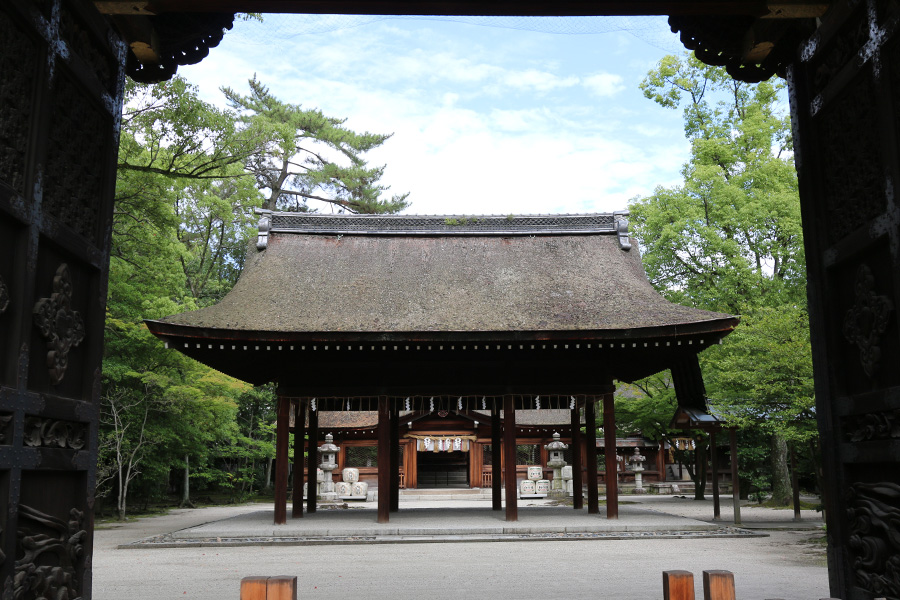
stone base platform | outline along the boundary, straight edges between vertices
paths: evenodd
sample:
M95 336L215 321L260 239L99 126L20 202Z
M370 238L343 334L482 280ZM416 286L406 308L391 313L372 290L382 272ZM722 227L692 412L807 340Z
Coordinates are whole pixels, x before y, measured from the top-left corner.
M392 514L388 524L375 523L377 513L374 506L320 509L301 518L289 518L286 525L273 525L273 509L264 509L126 544L121 548L172 547L303 544L398 543L544 540L648 537L727 537L756 535L749 531L662 513L632 505L621 505L619 519L608 520L604 513L591 515L584 509L577 511L570 507L552 506L519 506L517 522L505 522L505 511L493 511L490 506L461 507L457 504L450 506L409 507Z

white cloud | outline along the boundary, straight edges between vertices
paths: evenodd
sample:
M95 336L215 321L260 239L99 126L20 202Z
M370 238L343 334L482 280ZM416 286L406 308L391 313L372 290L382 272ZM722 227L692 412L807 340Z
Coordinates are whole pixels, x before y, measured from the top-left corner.
M479 28L475 37L452 39L431 26L414 29L395 23L376 23L331 35L299 36L267 45L229 46L229 37L199 65L182 70L190 80L200 85L206 99L221 102L220 84L246 91L246 80L255 73L283 101L319 108L328 115L346 118L350 129L395 134L380 148L368 154L371 164L387 164L383 180L396 193L411 191L412 213L500 214L605 211L623 209L632 196L649 194L657 184L672 185L689 150L681 135L680 116L671 111L653 111L655 104L642 98L635 85L623 83L640 78L621 64L605 66L587 60L584 65L550 53L554 46L543 39L493 45L493 38L527 34ZM609 56L599 48L590 47L597 56ZM509 61L517 53L525 54L525 60Z
M549 72L532 69L521 71L507 71L503 73L501 80L503 84L511 88L528 89L541 92L546 92L555 89L571 87L578 84L579 80L577 77L561 77Z
M583 86L590 92L595 95L601 97L610 97L624 90L623 78L620 75L608 73L598 73L585 77L582 81Z

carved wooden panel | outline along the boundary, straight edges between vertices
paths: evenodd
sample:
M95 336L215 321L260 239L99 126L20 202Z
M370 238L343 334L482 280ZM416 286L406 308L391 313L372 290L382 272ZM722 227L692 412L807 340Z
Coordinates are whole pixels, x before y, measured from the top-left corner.
M53 119L50 132L47 168L44 178L43 209L60 224L66 226L96 245L99 235L101 189L104 174L96 168L106 151L104 141L107 137L94 133L109 128L110 119L108 115L104 117L99 106L87 96L84 90L66 75L62 74L56 78L53 103Z
M838 241L885 210L886 198L877 145L873 145L875 119L874 114L876 108L873 104L874 82L870 68L860 74L842 93L825 107L817 117L823 145L830 148L845 148L841 154L828 153L824 155L824 197L828 213L828 235L831 242ZM859 127L848 128L844 125L850 119L859 119Z
M83 60L107 92L115 94L119 76L119 71L115 57L110 52L108 45L104 41L106 34L106 29L95 24L91 26L76 9L77 5L64 3L61 8L59 21L60 27L60 35L66 42L68 47Z
M817 408L825 464L831 596L847 599L900 596L900 449L900 322L900 211L895 197L900 181L900 42L897 6L874 0L836 2L811 39L801 47L789 75L809 277L810 316L813 329Z
M66 598L70 600L90 598L90 562L100 371L111 215L115 178L118 113L122 102L125 49L89 0L3 0L0 4L0 166L0 507L0 598Z
M5 40L0 46L0 73L4 73L3 84L0 88L0 179L16 193L21 194L25 187L25 162L32 123L36 79L40 56L37 45L32 36L25 32L19 22L7 13L0 12L0 39Z
M17 551L13 587L13 598L82 598L90 595L86 588L84 564L90 550L89 517L85 500L85 482L83 473L60 471L25 471L21 478L21 493L15 534ZM47 489L54 489L54 494L47 494Z
M900 384L900 371L888 361L890 356L898 356L899 348L897 311L894 302L895 278L891 262L884 259L890 255L886 239L882 239L871 246L868 251L828 270L830 283L835 292L830 312L841 332L834 337L835 348L841 358L842 369L833 372L836 392L852 396Z
M21 270L25 268L24 264L16 265L9 261L0 261L0 385L5 385L15 381L15 357L17 353L17 336L13 334L20 325L23 318L19 284ZM21 254L24 241L23 227L17 223L4 222L0 221L0 255L9 257Z

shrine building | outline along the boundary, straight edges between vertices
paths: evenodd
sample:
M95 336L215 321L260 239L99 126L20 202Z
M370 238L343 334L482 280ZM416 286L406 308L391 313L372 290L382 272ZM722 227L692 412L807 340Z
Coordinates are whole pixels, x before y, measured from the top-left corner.
M735 329L738 317L676 305L656 293L645 276L637 247L628 235L626 214L507 216L324 215L262 211L257 239L248 254L239 283L216 305L147 323L151 331L173 348L227 374L255 384L277 381L278 405L275 523L285 523L288 482L288 435L291 412L314 443L319 439L319 411L377 411L378 522L386 522L397 507L402 464L416 464L416 470L403 476L419 479L422 459L430 476L463 468L467 484L486 482L483 455L464 462L415 451L401 432L400 410L427 414L453 411L456 417L486 410L485 428L462 435L458 428L437 438L466 438L467 446L490 446L490 465L504 465L502 478L489 471L495 509L500 507L502 479L507 520L517 519L517 411L565 410L569 415L575 490L587 483L588 512L599 512L594 401L602 397L605 445L615 447L613 381L632 381L670 368L680 406L705 412L706 402L697 354ZM606 482L607 516L617 518L617 485L612 477ZM617 471L616 453L606 453L606 473ZM307 476L315 471L316 452L308 452ZM294 517L303 517L298 493L294 495ZM294 469L294 489L300 489L301 469ZM307 510L315 510L315 494L309 494ZM581 494L575 494L575 508L581 508ZM586 434L581 437L581 410Z

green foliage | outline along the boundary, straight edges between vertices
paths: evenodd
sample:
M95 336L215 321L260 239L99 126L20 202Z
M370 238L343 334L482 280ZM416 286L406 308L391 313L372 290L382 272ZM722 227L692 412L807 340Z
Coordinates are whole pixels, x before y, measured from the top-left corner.
M789 441L805 443L816 436L814 389L808 322L808 315L803 307L782 306L777 308L764 307L745 317L740 327L731 335L728 343L710 350L706 363L715 367L707 369L709 386L716 391L716 408L728 422L745 429L758 428L771 434L778 433Z
M730 79L722 69L706 66L692 57L668 57L640 84L646 96L668 109L684 105L685 133L691 144L691 159L683 166L684 184L673 188L658 188L650 197L634 199L630 207L635 234L641 240L648 277L657 289L675 302L738 314L758 305L798 304L804 301L805 264L796 175L791 153L790 123L787 114L781 114L780 83L747 84Z
M756 484L784 489L785 440L811 448L815 433L808 319L805 309L805 261L796 172L793 163L790 122L781 92L785 85L778 81L751 85L733 80L722 69L704 65L691 55L665 57L640 85L646 97L667 109L683 108L685 137L691 142L691 157L682 169L684 184L670 188L657 188L651 196L634 199L630 207L634 231L641 243L647 275L656 289L674 302L705 309L742 315L742 325L720 345L700 355L712 407L730 424L758 434L740 452L745 474ZM653 428L653 418L661 418L661 406L645 399L635 403L633 423ZM774 461L768 468L756 459L766 455ZM644 389L653 382L637 382Z
M705 482L705 469L698 468L697 462L705 460L709 442L709 436L699 431L687 432L669 426L677 408L677 400L669 371L665 371L630 384L620 383L616 386L620 391L615 400L617 436L621 437L638 433L659 443L669 443L676 461L684 465L695 484L695 497L703 498ZM678 448L674 442L675 438L686 438L691 437L695 445L693 449Z
M277 100L254 78L247 98L232 94L229 100L241 113L202 102L195 87L178 77L160 85L127 84L119 157L106 320L102 402L99 495L114 497L120 518L126 518L129 490L145 502L167 496L171 491L173 470L188 474L192 489L226 491L239 500L261 487L274 452L275 395L272 386L252 388L162 346L142 321L214 304L237 282L253 232L254 209L304 190L316 192L303 198L333 193L332 202L352 212L392 212L406 206L405 196L380 199L385 188L377 183L384 167L369 168L359 155L383 143L390 136L355 133L342 126L342 121ZM288 176L272 188L268 168L277 164ZM344 163L326 158L329 151L345 159Z
M615 408L617 436L622 437L638 433L656 441L664 441L680 434L669 429L669 425L677 407L677 401L669 372L665 371L631 384L619 383L616 388L625 393L617 395L615 399Z
M255 175L258 188L268 190L265 207L272 210L308 211L307 200L316 200L328 203L343 211L355 213L394 213L408 206L407 194L381 198L389 188L379 183L385 166L368 166L362 155L386 142L392 134L356 133L343 126L346 120L328 117L316 109L305 108L276 99L265 86L254 77L249 82L250 93L245 96L228 87L222 90L232 108L239 112L244 131L257 132L265 138L265 144L245 162L246 168Z

